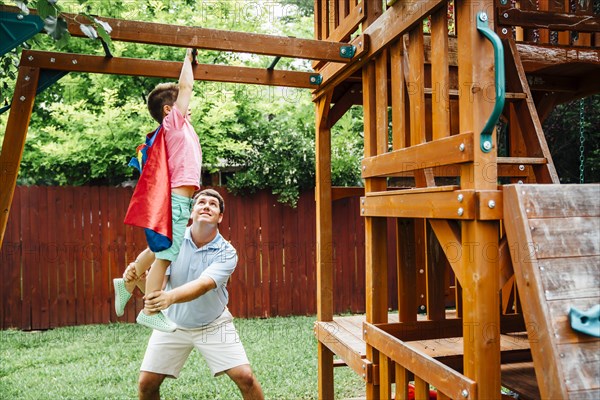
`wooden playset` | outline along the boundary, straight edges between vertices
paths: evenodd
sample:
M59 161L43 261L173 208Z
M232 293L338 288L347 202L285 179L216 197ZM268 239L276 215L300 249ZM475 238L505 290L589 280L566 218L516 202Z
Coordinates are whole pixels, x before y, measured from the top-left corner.
M316 105L317 307L316 336L318 340L319 399L334 399L334 367L348 366L364 379L367 399L408 398L410 385L416 399L426 399L434 388L438 399L500 399L502 386L525 398L600 398L598 315L585 313L600 302L600 187L596 185L561 185L540 124L556 105L600 92L600 19L591 0L472 0L387 0L315 0L315 40L311 40L121 20L105 19L113 27L112 40L271 55L276 58L268 69L207 65L195 66L195 79L310 88ZM0 246L4 233L36 92L69 71L177 78L180 64L172 62L60 53L24 50L1 153ZM364 316L333 316L333 232L331 218L334 200L347 196L361 196L360 214L365 217L366 291ZM364 113L364 188L331 188L331 127L354 105L362 105ZM314 73L276 70L278 57L313 59ZM388 310L389 275L397 279L398 311ZM395 263L389 264L387 235L389 225L397 232ZM14 8L1 6L3 25L22 24ZM455 276L453 308L446 303L447 276ZM78 26L68 26L72 36L83 36ZM31 21L34 35L41 29Z

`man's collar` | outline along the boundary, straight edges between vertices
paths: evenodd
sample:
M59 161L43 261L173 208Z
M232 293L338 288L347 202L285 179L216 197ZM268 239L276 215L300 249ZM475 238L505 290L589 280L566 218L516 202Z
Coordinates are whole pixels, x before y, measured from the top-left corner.
M218 230L217 233L215 237L210 242L203 246L198 248L194 242L192 238L191 231L191 227L188 227L185 232L184 237L185 239L190 240L193 245L198 249L206 250L211 249L219 249L221 246L221 242L224 240L222 236Z

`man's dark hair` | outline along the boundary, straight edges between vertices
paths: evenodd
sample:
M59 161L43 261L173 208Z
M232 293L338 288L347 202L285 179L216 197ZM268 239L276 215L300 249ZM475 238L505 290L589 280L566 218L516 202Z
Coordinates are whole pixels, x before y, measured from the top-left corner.
M194 198L194 204L196 204L200 196L207 196L216 198L218 200L219 204L220 213L222 214L224 213L225 203L224 205L224 200L220 193L213 189L204 189L196 194Z

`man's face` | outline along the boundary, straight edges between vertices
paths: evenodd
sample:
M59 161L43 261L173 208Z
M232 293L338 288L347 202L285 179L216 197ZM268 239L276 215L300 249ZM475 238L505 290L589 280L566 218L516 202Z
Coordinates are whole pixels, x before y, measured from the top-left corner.
M192 213L193 222L209 223L210 224L216 225L221 222L223 216L220 212L219 201L217 198L210 196L202 195L198 197L198 198L194 206Z

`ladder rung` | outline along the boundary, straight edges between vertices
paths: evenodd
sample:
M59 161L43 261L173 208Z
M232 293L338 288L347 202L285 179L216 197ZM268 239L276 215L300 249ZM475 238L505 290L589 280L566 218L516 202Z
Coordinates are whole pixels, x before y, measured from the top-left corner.
M457 185L447 185L445 186L438 186L418 188L400 189L394 190L390 190L383 192L373 192L365 193L365 196L369 197L378 196L391 196L408 194L429 193L442 192L458 190L461 188Z
M508 100L520 100L528 98L526 93L511 92L507 92L509 93L505 93L505 98ZM458 97L459 95L459 90L455 89L449 89L448 92L450 97ZM425 95L432 95L435 91L431 88L424 88L424 91Z
M526 165L540 165L547 164L546 158L540 157L542 158L518 157L497 157L497 164L511 164L515 165L519 164Z

